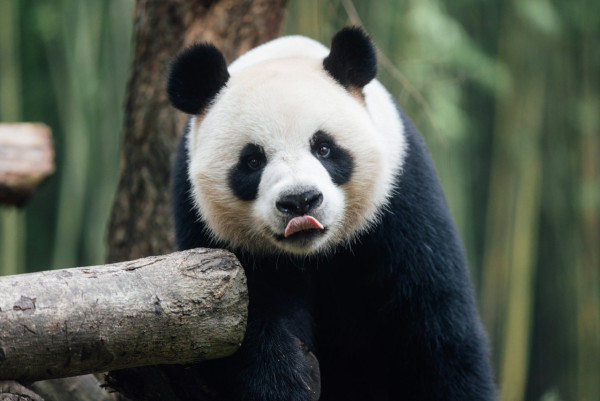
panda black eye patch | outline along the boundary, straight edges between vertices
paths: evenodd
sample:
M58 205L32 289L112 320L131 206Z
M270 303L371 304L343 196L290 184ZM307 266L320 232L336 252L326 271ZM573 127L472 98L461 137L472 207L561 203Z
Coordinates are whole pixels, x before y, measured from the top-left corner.
M349 181L353 170L354 163L351 154L345 149L337 145L332 136L322 131L317 131L310 140L311 153L318 159L328 172L333 182L337 185L341 185Z
M234 194L240 199L246 201L256 200L257 195L262 173L267 162L263 148L255 144L247 144L240 153L237 164L229 171L229 185Z

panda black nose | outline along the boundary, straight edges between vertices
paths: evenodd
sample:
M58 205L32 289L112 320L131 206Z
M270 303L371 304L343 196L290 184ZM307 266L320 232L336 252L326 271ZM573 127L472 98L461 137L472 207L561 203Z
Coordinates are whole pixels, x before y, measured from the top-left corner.
M320 206L323 200L323 194L315 190L311 190L297 194L291 194L283 196L275 203L278 210L286 214L303 215Z

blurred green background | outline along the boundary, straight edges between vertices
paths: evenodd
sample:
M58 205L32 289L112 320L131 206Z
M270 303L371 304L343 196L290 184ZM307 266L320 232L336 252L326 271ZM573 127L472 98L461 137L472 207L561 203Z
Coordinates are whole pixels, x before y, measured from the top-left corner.
M468 254L482 318L490 336L499 390L503 400L600 400L600 2L596 0L379 0L289 0L284 33L304 34L326 43L342 25L363 23L381 51L379 77L418 126L429 145ZM53 130L58 171L46 182L23 210L0 208L0 275L104 263L106 225L118 177L125 93L131 58L133 0L0 0L0 121L46 122Z

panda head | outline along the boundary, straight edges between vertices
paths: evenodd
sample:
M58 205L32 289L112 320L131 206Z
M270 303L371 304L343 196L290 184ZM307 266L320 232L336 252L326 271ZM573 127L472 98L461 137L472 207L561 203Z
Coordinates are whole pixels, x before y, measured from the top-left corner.
M379 120L389 118L377 110L376 101L365 95L376 74L376 51L368 36L359 28L345 28L333 38L331 50L307 38L297 37L281 38L254 49L234 62L228 69L221 53L211 45L196 45L183 52L172 64L167 89L172 105L192 116L188 132L188 172L194 203L200 218L214 239L235 249L255 253L284 253L304 255L326 252L341 244L347 244L375 222L392 190L400 140L388 141ZM392 103L389 97L382 101L389 110Z

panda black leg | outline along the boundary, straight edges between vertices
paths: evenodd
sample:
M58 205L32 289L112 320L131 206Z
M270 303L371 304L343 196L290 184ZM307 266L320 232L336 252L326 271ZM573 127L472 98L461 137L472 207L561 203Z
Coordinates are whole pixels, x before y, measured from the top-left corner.
M431 302L430 297L412 298L413 310L407 314L407 321L412 322L405 330L406 336L402 354L407 362L398 360L397 376L404 379L405 387L399 390L405 398L410 393L416 399L426 401L460 401L464 400L483 401L492 401L496 399L485 336L482 327L475 317L472 302L463 295L457 293L442 303ZM430 287L430 295L437 292Z
M305 279L271 272L272 277L251 272L247 273L250 299L248 323L244 340L240 349L231 357L215 362L225 392L230 400L259 401L315 401L319 399L320 391L320 379L318 362L314 353L310 290L297 284Z

